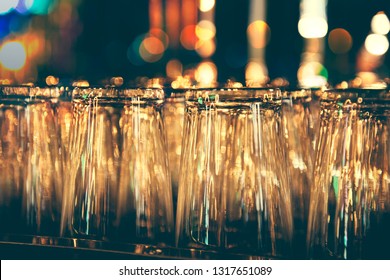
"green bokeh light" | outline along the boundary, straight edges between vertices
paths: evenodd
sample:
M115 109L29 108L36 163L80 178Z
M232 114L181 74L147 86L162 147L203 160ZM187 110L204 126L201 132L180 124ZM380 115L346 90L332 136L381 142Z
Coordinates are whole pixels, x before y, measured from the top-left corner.
M26 8L27 8L30 13L40 15L49 14L57 4L57 0L26 0L25 3Z

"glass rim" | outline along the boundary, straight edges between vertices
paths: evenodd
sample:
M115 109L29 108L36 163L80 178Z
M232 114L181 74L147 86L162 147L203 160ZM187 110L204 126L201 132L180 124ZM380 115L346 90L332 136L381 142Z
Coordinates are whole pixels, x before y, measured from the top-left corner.
M116 99L121 100L131 98L139 98L143 100L163 100L165 94L163 88L153 87L82 87L78 88L74 88L72 92L72 99L88 99L97 98L114 100Z
M224 86L220 87L201 87L195 88L197 87L191 88L186 89L188 90L195 91L199 90L206 91L204 90L215 91L235 91L242 90L253 91L258 90L256 91L267 90L282 90L278 87L269 86L255 87L250 87L246 86L238 87L231 87Z
M0 85L0 99L24 99L28 98L33 99L49 99L65 97L69 97L72 90L72 87L60 86L44 86L46 87L23 85Z
M390 92L389 88L346 88L344 89L328 89L323 91L321 98L322 102L323 101L348 100L349 99L355 100L356 99L364 103L366 101L390 101Z
M218 88L197 88L191 89L186 92L186 101L196 101L200 99L209 99L215 102L258 102L274 100L282 100L282 92L280 88L274 87L241 87L237 88L221 87Z
M293 98L307 98L312 97L312 96L314 93L314 89L310 88L292 88L290 89L286 89L282 90L282 93L283 97L288 99Z

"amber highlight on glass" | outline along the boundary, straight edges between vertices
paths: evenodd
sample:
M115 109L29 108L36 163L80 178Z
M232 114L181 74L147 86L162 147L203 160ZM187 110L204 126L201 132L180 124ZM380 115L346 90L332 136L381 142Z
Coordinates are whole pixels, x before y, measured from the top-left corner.
M212 250L228 250L253 255L290 256L293 231L293 221L290 189L287 183L286 162L282 141L281 110L281 91L276 89L237 88L239 89L200 89L188 91L186 95L186 109L184 125L184 135L180 176L176 226L176 244L180 247L198 248Z
M306 241L307 223L311 188L313 184L315 149L315 144L317 139L318 121L316 106L316 102L313 98L313 94L311 89L289 89L283 91L282 119L284 140L287 158L288 183L290 187L292 195L292 203L294 222L294 255L299 258L304 258L306 253L305 247Z
M85 88L73 94L73 121L70 139L69 174L65 179L67 191L64 203L64 214L62 222L62 233L78 237L142 243L169 242L170 237L173 241L173 218L171 186L161 112L165 93L160 89L145 89Z
M63 154L60 130L58 124L58 108L62 106L63 100L67 94L67 89L58 87L50 88L28 87L14 87L10 86L0 88L0 191L1 227L3 233L9 233L51 235L58 236L59 232L63 184L62 178L63 172Z
M185 97L186 89L179 89L165 88L165 99L162 112L167 143L168 156L169 162L169 167L171 176L172 186L172 192L173 196L174 206L175 207L177 199L179 178L180 164L182 146L183 130L185 106Z
M314 187L311 194L308 227L308 246L310 258L371 259L388 259L390 255L390 181L389 177L390 157L390 139L389 135L390 119L390 93L385 90L363 89L354 89L350 88L342 90L328 90L323 94L321 104L321 118L320 131L315 166Z

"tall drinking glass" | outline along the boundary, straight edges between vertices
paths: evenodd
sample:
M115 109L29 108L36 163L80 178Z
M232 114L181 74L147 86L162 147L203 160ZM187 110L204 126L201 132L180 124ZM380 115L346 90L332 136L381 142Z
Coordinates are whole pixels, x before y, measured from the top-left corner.
M185 89L165 89L165 99L162 112L163 116L165 132L167 141L167 146L169 163L169 167L171 176L172 186L172 193L173 197L174 209L176 208L178 189L180 165L182 146L183 130L185 106Z
M2 87L0 99L0 127L1 131L0 146L0 200L2 212L1 217L4 230L13 233L49 235L58 235L59 231L63 184L62 183L62 161L61 144L57 122L57 115L54 103L64 92L64 88L10 87Z
M292 203L294 222L294 256L304 259L306 252L305 248L306 242L307 222L308 216L310 193L313 182L315 148L318 126L316 112L313 108L312 89L295 89L284 91L283 96L282 117L284 141L287 157L287 162L288 180L292 195Z
M172 195L161 112L165 93L160 89L107 89L87 88L75 93L73 97L73 122L70 140L69 170L70 174L66 181L67 197L64 203L63 233L69 232L77 237L82 237L147 243L168 242L173 233Z
M350 89L341 90L329 90L324 93L321 103L321 119L320 132L315 167L314 187L312 191L309 213L308 234L308 247L311 258L374 259L390 257L390 179L389 175L390 159L390 139L389 135L390 115L390 93L385 90L363 89Z
M186 95L186 109L184 125L184 135L179 187L176 227L176 244L181 247L223 250L257 255L290 256L293 230L291 195L287 180L285 153L282 141L281 110L281 90L267 88L263 89L249 88L221 89L201 89L188 91Z

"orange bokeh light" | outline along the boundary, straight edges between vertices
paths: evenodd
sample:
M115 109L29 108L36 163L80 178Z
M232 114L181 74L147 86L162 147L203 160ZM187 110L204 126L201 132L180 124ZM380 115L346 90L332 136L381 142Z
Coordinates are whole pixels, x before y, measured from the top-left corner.
M181 33L180 37L180 41L183 47L188 50L194 50L198 39L196 35L196 25L189 25L185 27L184 27Z
M265 21L260 20L256 20L250 24L249 25L247 29L247 37L248 35L249 42L253 48L263 48L266 46L270 39L271 31L268 25Z
M158 55L164 52L165 49L163 44L161 40L155 37L148 37L143 40L143 43L142 43L146 51L153 55Z
M329 33L328 42L330 48L334 53L339 54L347 53L351 48L352 46L352 37L348 31L344 29L340 28L335 28L337 29L334 29Z

